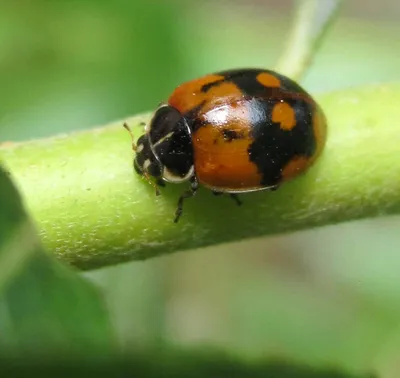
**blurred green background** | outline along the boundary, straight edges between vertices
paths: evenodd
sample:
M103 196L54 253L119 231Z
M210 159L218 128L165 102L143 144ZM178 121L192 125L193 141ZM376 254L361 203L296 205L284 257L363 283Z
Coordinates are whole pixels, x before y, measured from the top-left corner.
M292 235L256 240L172 255L143 262L136 262L84 274L100 287L109 305L113 321L126 348L133 349L166 342L181 346L213 345L247 357L274 356L317 364L340 365L352 370L378 368L385 378L400 376L400 219L387 218L313 230ZM15 1L0 0L0 140L22 140L93 127L155 108L179 82L216 70L248 66L273 67L285 44L294 14L294 1L270 0L188 0L184 1L126 0L103 1L99 0ZM333 27L329 32L302 84L313 94L361 84L400 80L400 3L396 0L382 0L376 2L346 1Z

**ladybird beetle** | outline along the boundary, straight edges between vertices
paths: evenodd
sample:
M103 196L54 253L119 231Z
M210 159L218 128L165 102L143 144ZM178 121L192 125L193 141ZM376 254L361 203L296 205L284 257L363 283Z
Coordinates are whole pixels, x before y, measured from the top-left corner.
M143 135L132 145L135 152L134 165L136 171L147 179L156 189L158 195L158 186L164 186L165 182L176 183L190 181L190 189L184 192L179 198L174 221L177 222L182 213L183 200L194 195L200 184L209 189L215 194L228 194L240 204L237 194L268 189L275 190L282 183L291 179L305 171L320 154L325 144L327 124L322 110L310 95L294 81L274 71L263 69L238 69L209 74L178 86L171 95L166 103L161 104L154 114ZM126 122L123 126L132 134Z

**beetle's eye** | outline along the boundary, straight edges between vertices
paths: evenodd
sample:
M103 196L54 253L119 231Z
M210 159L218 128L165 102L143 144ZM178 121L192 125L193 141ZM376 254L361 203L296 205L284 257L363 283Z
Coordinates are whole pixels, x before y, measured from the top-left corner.
M154 161L147 167L147 171L151 176L156 177L161 177L162 173L162 168L160 164L156 161Z

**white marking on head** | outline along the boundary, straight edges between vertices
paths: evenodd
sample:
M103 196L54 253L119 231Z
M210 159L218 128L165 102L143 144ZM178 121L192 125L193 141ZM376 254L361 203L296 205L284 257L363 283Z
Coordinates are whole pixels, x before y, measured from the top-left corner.
M171 137L174 133L175 132L171 131L155 143L153 144L153 148L154 147L160 144Z
M174 183L178 183L186 181L194 174L194 166L192 165L189 170L187 174L184 177L178 176L169 171L166 167L164 167L163 172L163 177L167 182Z
M138 153L142 152L143 148L144 150L144 145L143 144L139 144L136 149L137 154Z
M151 165L151 161L148 159L147 158L144 162L143 166L143 170L147 171L148 167Z

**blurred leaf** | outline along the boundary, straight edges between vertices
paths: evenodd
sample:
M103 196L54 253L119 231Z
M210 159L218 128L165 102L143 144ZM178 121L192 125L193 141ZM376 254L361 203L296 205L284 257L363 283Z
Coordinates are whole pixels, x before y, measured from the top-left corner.
M113 336L108 317L103 304L94 288L82 278L45 254L36 235L35 230L25 213L20 199L5 171L0 168L0 240L0 346L3 350L17 354L77 353L81 352L98 354L110 352L114 346Z
M183 27L186 19L181 1L167 2L158 0L142 1L131 1L117 0L113 2L79 1L64 1L24 3L22 13L20 4L10 4L0 15L0 45L0 79L3 91L7 96L0 96L0 138L12 140L44 136L65 131L88 127L130 114L155 108L184 77L188 77L191 70L190 57L198 55L197 51L189 51L181 45L185 35ZM21 127L27 123L27 117L32 118L31 127ZM35 97L26 95L35 92Z

